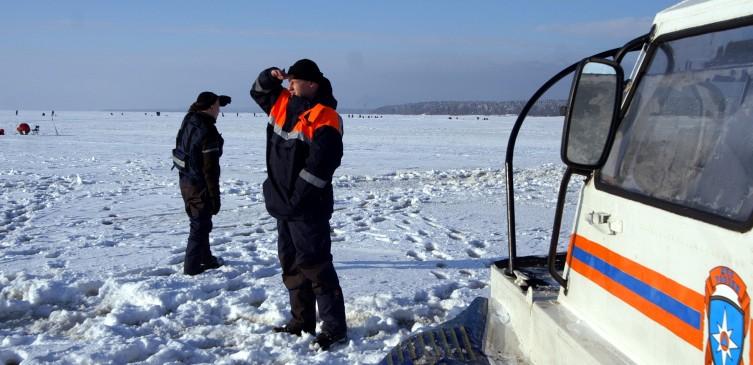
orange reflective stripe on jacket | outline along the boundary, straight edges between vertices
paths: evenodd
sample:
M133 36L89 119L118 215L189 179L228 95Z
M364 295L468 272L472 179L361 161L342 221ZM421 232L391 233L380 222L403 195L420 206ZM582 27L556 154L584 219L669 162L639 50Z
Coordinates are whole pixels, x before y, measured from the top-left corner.
M343 133L341 119L338 113L333 109L318 103L317 105L302 114L293 130L301 132L305 140L309 141L313 140L314 133L320 128L325 127L331 127L337 130L342 135Z
M319 128L326 127L331 127L336 129L341 135L343 134L342 121L338 113L333 109L318 103L313 107L300 115L296 123L291 131L287 132L282 129L285 123L287 115L286 114L287 105L290 99L290 92L287 90L283 90L272 108L270 112L270 122L274 127L274 132L286 140L297 139L310 143L313 139L315 133Z
M286 111L289 99L291 95L289 91L285 89L283 89L280 94L272 108L269 115L270 115L271 121L274 124L282 128L285 122L286 118Z

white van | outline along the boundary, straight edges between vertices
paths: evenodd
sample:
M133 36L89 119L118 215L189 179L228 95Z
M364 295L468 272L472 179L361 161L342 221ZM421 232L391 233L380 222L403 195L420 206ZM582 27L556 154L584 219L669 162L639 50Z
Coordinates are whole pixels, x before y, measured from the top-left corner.
M618 48L589 57L563 70L538 90L523 110L511 134L506 159L508 206L509 258L491 266L491 295L488 301L480 297L458 318L430 331L410 337L387 355L381 364L455 363L478 364L515 363L552 364L753 364L751 306L747 285L753 285L753 40L753 0L687 0L657 14L650 32ZM548 257L516 257L513 157L516 137L530 107L557 81L574 74L564 126L561 158L567 167L562 182ZM572 175L585 175L567 252L556 252L567 185ZM638 52L636 65L628 77L619 65L630 52Z

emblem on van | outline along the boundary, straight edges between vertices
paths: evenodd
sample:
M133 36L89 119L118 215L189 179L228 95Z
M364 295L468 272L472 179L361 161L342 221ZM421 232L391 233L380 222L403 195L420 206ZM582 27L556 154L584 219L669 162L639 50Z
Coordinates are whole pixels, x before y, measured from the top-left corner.
M741 363L746 335L749 329L750 317L750 299L747 293L747 287L741 278L732 269L720 266L711 270L705 286L705 299L707 316L705 362L706 364L725 365L735 365Z

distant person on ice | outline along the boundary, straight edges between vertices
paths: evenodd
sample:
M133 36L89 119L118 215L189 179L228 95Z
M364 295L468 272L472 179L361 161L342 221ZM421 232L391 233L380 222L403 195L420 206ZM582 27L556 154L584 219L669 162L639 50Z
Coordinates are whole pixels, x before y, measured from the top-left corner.
M211 254L209 242L209 235L212 229L212 216L218 214L221 205L219 188L220 168L219 160L222 154L224 141L215 126L216 120L221 108L230 103L231 99L227 96L219 96L211 92L206 91L199 94L198 98L189 108L176 137L176 147L173 151L174 166L179 170L179 183L186 210L190 220L190 229L184 261L184 273L188 275L197 275L209 269L218 268L224 264L222 259Z
M289 68L289 72L273 67L262 71L250 90L251 96L270 117L267 132L266 160L268 177L262 186L267 211L277 219L278 237L278 255L281 263L283 283L289 291L292 319L284 326L274 328L275 332L285 332L300 336L302 332L314 334L316 323L316 305L323 322L320 333L312 343L325 350L348 339L343 295L332 260L329 220L333 212L333 190L331 179L343 156L342 121L336 110L337 102L333 96L331 84L312 60L302 59ZM282 83L286 78L289 83L288 89L283 88Z

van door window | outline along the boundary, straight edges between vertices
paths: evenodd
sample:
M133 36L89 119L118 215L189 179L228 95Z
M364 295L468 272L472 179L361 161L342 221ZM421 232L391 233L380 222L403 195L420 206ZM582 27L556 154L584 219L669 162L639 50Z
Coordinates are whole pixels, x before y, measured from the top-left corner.
M753 211L753 101L751 79L753 75L753 27L749 26L668 41L656 47L647 70L638 82L634 96L619 127L608 159L600 174L600 182L653 199L708 213L739 222L747 222Z

